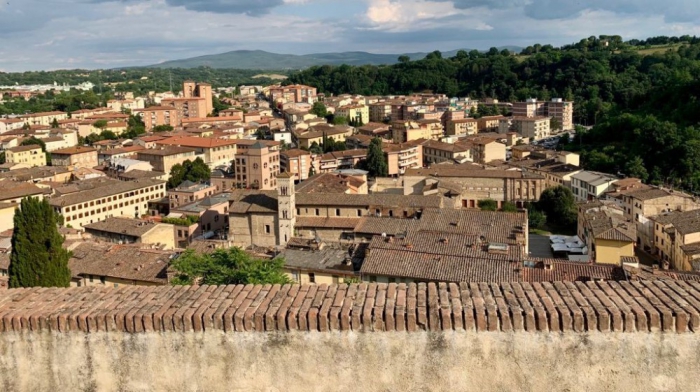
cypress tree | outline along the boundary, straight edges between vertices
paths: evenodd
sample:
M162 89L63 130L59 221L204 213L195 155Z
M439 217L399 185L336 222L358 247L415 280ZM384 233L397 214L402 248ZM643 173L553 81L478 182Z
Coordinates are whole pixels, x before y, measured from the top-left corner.
M38 199L29 197L22 200L20 209L16 210L14 217L14 229L11 242L12 247L9 270L10 280L9 284L11 288L26 287L66 287L70 286L71 272L67 265L71 253L62 247L64 240L58 230L59 217L46 200L39 201Z
M380 138L374 137L370 143L366 160L366 167L371 177L386 177L388 174L388 166L386 158L382 149L382 142Z

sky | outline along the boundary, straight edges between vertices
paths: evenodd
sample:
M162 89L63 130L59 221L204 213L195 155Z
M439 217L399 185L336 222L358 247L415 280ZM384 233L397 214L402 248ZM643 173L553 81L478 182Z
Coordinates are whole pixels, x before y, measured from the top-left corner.
M592 35L620 35L625 39L661 36L700 35L700 8L695 0L336 0L0 0L0 71L111 68L154 64L164 61L244 49L257 49L280 53L303 54L323 52L364 51L376 53L403 53L461 49L487 49L495 46L544 44L561 45L575 42Z

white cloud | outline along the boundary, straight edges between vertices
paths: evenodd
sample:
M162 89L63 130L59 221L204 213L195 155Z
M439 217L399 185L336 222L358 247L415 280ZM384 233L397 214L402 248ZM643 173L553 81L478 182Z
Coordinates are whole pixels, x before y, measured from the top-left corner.
M494 28L476 16L484 13L486 9L474 10L461 10L456 8L452 2L438 1L412 0L407 1L389 0L370 0L366 15L372 29L400 32L433 28L455 27L459 26L463 29L470 30L490 30Z

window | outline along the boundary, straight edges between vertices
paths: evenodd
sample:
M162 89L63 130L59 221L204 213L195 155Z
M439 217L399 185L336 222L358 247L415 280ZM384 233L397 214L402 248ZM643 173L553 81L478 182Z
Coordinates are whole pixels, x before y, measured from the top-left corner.
M376 276L370 276L369 279L370 282L376 282L377 280Z
M271 230L271 229L270 225L265 225L264 230L265 228L265 233L268 234L270 234Z
M309 281L311 283L315 283L315 274L313 273L308 273Z
M214 220L216 222L220 221L219 220L219 215L215 215Z
M336 216L340 216L341 214L340 209L336 209L335 212Z
M89 280L91 283L95 280L94 279L93 275L89 275Z
M105 284L105 277L103 276L101 276L100 279L101 284Z
M318 216L320 215L320 209L315 209L315 215Z
M357 216L360 217L362 216L362 210L358 209L357 212Z

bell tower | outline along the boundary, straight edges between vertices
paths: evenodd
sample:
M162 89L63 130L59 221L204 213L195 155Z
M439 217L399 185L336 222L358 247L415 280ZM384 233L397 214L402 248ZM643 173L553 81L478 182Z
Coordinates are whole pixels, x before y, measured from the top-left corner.
M277 245L282 246L286 246L287 242L291 239L294 234L294 229L296 221L295 188L294 177L291 173L281 173L277 176L278 206L278 234Z

